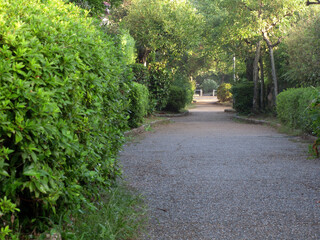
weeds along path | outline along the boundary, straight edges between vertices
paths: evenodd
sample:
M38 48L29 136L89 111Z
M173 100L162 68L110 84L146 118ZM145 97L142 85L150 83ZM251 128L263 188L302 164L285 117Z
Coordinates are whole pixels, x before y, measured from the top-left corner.
M173 123L156 127L153 131L142 134L134 141L126 145L120 157L126 178L130 185L145 195L150 208L150 222L147 234L142 238L148 240L192 239L196 240L229 239L320 239L320 166L320 160L308 159L307 144L299 141L295 138L280 134L270 127L234 122L230 114L224 112L225 107L213 102L199 102L196 108L191 110L189 116L174 119Z

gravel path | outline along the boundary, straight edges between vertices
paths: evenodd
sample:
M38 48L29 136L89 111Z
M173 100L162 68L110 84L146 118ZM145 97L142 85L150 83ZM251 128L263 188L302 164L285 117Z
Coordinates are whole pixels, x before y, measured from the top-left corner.
M148 233L143 239L167 240L174 239L188 240L235 239L291 239L295 240L320 239L320 164L320 160L308 159L307 145L295 138L280 134L270 127L241 123L233 121L230 114L222 112L226 108L208 101L197 104L197 108L191 110L189 116L174 119L174 123L158 126L152 131L143 134L131 143L126 145L120 155L127 181L145 195L150 207L151 220Z

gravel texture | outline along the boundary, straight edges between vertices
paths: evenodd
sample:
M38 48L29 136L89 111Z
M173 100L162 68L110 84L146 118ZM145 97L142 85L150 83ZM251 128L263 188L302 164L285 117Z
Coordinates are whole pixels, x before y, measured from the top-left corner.
M175 122L155 127L153 131L142 134L134 141L126 145L120 156L126 178L130 185L144 194L150 208L150 225L147 233L142 239L150 240L191 239L197 240L228 239L232 240L241 239L291 239L295 240L320 239L320 160L310 158L307 151L308 145L297 138L277 133L272 127L242 123L231 120L232 114L223 112L226 107L212 102L212 98L200 98L196 108L191 110L188 116L174 119Z

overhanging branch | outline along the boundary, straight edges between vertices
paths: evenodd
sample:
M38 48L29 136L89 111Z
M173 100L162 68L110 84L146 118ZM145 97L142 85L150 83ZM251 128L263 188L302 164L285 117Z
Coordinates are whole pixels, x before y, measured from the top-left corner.
M311 2L308 0L306 4L307 4L307 6L314 4L320 4L320 0L318 0L315 2Z

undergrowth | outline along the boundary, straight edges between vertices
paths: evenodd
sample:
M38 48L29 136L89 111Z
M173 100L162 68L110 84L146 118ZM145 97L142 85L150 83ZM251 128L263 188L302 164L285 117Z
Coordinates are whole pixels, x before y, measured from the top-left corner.
M101 192L101 200L95 202L95 208L85 208L73 214L69 223L67 229L63 230L62 239L83 240L91 239L98 240L122 240L137 239L144 230L144 228L148 219L147 214L147 207L142 196L130 188L125 183L120 183L109 191ZM65 226L58 226L62 230Z

